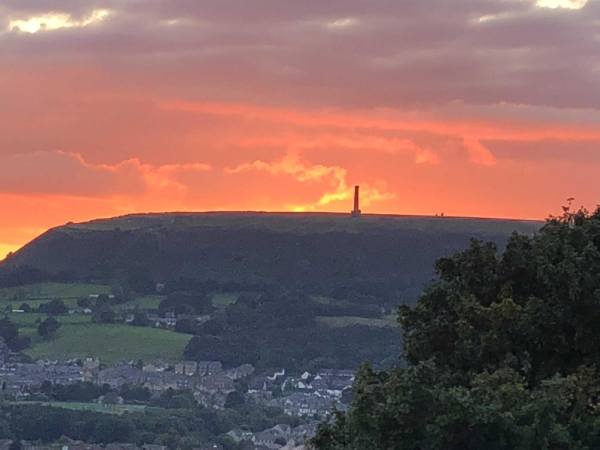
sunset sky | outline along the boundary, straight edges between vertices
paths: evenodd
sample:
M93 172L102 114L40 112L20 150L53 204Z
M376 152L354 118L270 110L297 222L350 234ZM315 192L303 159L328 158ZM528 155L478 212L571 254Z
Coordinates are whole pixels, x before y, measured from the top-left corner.
M600 0L140 0L0 0L0 259L50 227L74 221L151 211L257 210L276 211L350 211L353 184L362 185L364 213L452 215L541 219L558 212L569 196L592 210L600 200Z

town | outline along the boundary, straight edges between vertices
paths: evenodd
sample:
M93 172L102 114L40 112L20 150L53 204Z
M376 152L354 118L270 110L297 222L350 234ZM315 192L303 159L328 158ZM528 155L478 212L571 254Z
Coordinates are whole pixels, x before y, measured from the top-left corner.
M0 382L5 399L21 402L42 402L50 400L49 392L59 386L73 390L97 387L102 387L107 393L91 401L109 408L127 404L144 405L154 405L153 399L185 393L192 397L197 404L207 408L222 409L249 402L280 408L286 415L302 418L302 424L294 428L284 423L257 433L235 427L227 434L235 443L248 443L247 449L278 449L287 446L298 446L316 433L318 422L329 418L333 410L344 411L351 400L355 371L323 369L312 373L290 374L283 368L275 368L257 373L253 365L247 364L225 370L219 361L183 361L173 364L157 361L143 363L139 361L119 361L105 367L98 358L76 359L65 361L40 360L33 363L11 362L8 348L3 344L1 353ZM126 395L137 390L138 395Z

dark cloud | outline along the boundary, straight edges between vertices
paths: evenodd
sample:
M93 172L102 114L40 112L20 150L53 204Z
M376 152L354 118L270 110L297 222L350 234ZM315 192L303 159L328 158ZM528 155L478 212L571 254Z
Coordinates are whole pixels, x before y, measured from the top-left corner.
M124 83L139 79L167 92L177 86L183 97L213 95L229 101L231 96L243 101L335 107L387 107L402 108L459 101L475 104L511 103L594 109L600 106L597 66L600 49L597 44L599 9L592 0L581 10L539 8L533 0L435 0L424 2L409 0L334 1L260 0L250 2L239 0L185 0L39 1L0 0L4 9L18 14L57 11L72 12L74 16L84 16L94 9L109 8L114 13L100 23L31 35L13 32L0 36L0 55L5 61L26 62L43 58L93 66L107 77L121 77Z

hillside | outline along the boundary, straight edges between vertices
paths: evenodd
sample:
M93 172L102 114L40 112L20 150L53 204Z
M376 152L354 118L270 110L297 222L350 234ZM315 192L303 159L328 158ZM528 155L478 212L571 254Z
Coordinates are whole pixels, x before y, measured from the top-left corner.
M402 293L404 297L414 298L431 278L434 261L441 256L452 254L467 247L470 237L494 241L501 246L513 231L532 234L541 226L540 222L481 219L366 215L358 220L339 214L203 213L162 214L134 215L79 224L70 224L50 230L27 245L2 264L5 269L26 265L74 281L106 282L118 274L133 277L144 277L154 283L185 277L201 280L213 280L219 283L258 284L277 284L290 288L298 288L314 293L330 293L336 286L385 284L389 290Z

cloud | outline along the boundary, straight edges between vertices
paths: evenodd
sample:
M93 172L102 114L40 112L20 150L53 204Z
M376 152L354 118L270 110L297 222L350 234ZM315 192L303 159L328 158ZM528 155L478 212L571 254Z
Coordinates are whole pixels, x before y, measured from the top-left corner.
M88 163L78 154L57 151L55 152L41 152L0 158L0 192L25 195L64 195L80 197L138 196L147 194L150 190L170 189L185 190L185 186L173 178L179 173L186 171L202 172L212 170L209 165L199 163L156 166L141 163L136 159L126 160L114 165Z
M324 185L324 192L315 203L298 205L287 205L286 209L294 211L308 211L329 205L335 202L343 202L353 197L353 187L347 184L347 170L337 166L329 166L308 163L301 158L298 150L292 150L280 159L272 162L266 162L258 160L251 163L242 164L234 168L226 168L225 172L232 175L244 172L253 171L265 172L277 176L284 175L289 176L302 183L316 183ZM364 205L368 206L373 202L392 199L396 196L387 190L385 181L378 180L376 186L364 185L361 197Z
M95 10L88 16L80 20L75 19L69 14L52 13L39 16L33 16L29 17L25 20L10 20L7 28L11 31L16 29L23 32L32 33L36 33L40 31L50 31L57 30L62 28L81 27L87 26L103 20L110 15L110 10Z

